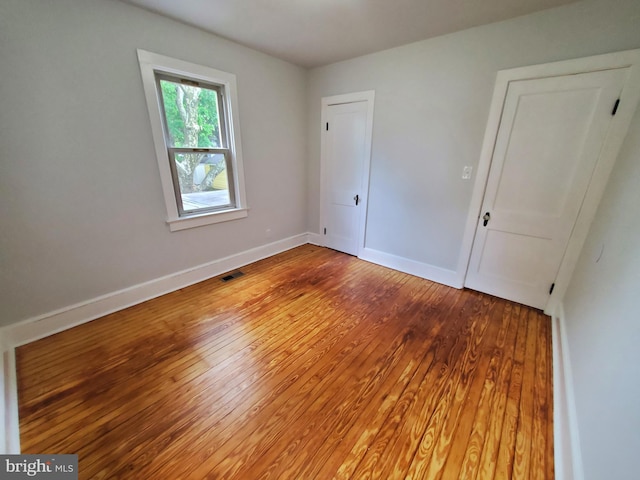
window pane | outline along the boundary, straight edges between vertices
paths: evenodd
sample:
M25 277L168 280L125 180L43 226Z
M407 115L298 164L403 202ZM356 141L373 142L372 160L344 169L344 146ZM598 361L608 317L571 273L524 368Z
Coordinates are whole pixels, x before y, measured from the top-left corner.
M224 154L174 153L174 160L179 182L180 190L184 211L192 211L205 208L221 207L230 205L230 198Z
M189 85L164 79L160 79L166 126L171 147L210 148L222 147L218 100L217 92L213 89Z

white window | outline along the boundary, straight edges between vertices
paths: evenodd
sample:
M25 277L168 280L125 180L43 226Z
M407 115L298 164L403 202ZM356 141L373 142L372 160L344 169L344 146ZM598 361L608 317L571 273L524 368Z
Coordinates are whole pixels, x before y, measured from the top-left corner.
M235 75L207 67L139 50L138 55L167 211L167 220L172 231L241 218L247 216L243 174Z

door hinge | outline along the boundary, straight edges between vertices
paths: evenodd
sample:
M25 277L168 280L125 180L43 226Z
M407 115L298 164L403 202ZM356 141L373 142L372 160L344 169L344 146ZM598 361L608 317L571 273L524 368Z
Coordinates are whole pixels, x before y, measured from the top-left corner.
M550 296L553 292L555 287L555 283L553 283L550 288L549 291Z
M326 235L327 231L326 226L324 229L324 235Z
M614 116L615 116L618 109L620 103L620 99L617 99L614 105L611 115Z
M326 131L330 130L329 129L329 125L327 121L326 126Z

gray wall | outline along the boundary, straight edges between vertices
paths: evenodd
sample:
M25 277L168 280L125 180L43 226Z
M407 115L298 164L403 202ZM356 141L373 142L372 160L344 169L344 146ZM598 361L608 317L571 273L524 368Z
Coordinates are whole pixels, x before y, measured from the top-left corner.
M109 0L1 0L0 11L0 325L9 324L306 231L306 70L121 2ZM249 218L172 233L165 222L165 208L136 54L137 47L237 74L238 90Z
M503 22L467 30L312 70L310 76L308 103L309 111L309 231L319 232L320 103L321 97L371 89L376 90L366 247L450 270L456 270L473 182L460 179L464 165L477 166L497 70L640 47L640 3L636 0L602 0L582 2Z
M585 476L586 480L611 479L622 480L638 478L640 470L640 313L640 109L635 117L584 247L564 303L567 335L568 339Z

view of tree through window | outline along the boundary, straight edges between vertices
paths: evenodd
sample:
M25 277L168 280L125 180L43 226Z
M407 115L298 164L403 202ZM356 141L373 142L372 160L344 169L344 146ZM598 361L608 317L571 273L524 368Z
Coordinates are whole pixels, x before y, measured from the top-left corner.
M221 111L218 93L213 87L191 85L187 82L173 79L160 78L159 83L161 91L168 137L170 157L174 165L180 189L183 211L188 212L206 208L225 206L231 204L227 177L225 156L228 152L224 135L224 118L221 125Z

